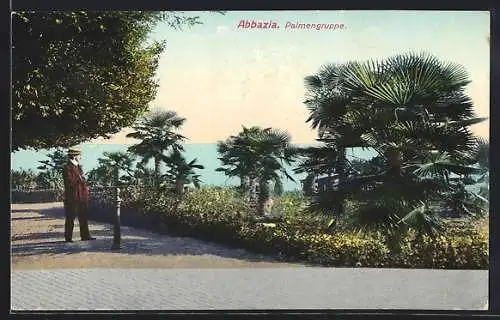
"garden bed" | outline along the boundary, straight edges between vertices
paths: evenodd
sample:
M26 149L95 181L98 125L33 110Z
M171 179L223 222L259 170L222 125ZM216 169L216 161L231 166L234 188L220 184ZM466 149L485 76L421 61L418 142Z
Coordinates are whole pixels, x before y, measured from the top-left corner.
M402 238L398 252L390 251L385 243L378 238L347 232L326 232L324 227L296 217L292 217L270 224L256 222L245 214L245 208L231 190L221 190L201 189L186 195L180 202L178 198L154 193L135 195L122 210L122 224L140 228L144 228L157 232L166 232L165 225L171 234L198 238L260 253L277 255L288 261L299 261L321 266L350 267L430 268L449 269L489 269L488 232L472 230L466 234L445 234L434 238L424 237L418 242L410 234ZM109 206L106 210L95 210L95 212L108 212L97 218L103 219L106 215L109 222L113 221L113 206Z
M91 193L89 199L89 219L94 221L114 224L116 220L117 208L111 190L99 189ZM127 205L126 200L120 209L120 225L147 230L162 234L165 234L167 231L164 224L159 216L155 215L150 215L140 214L138 209Z

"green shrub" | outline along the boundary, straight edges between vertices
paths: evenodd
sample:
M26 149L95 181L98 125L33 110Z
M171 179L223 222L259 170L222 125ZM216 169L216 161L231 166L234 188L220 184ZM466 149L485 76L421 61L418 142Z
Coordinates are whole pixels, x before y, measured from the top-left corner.
M276 197L274 200L273 210L272 211L273 215L289 218L294 217L307 215L306 214L305 210L309 202L305 197L297 193L287 192L280 197Z
M11 190L11 203L38 203L61 202L64 200L64 191L56 189L49 189L45 190Z
M171 233L201 238L258 252L278 255L290 261L300 261L323 266L346 266L423 268L488 269L488 239L487 232L472 231L466 234L449 233L435 239L424 237L420 240L413 234L409 233L403 237L399 254L391 253L383 239L371 234L355 234L328 227L325 216L309 216L299 213L294 214L293 208L298 209L304 200L296 196L280 200L284 213L280 222L270 225L254 222L245 212L245 206L235 190L206 188L189 192L181 197L166 193L149 191L138 196L134 201L144 214L160 215Z
M398 267L425 268L431 266L434 268L451 269L487 269L489 264L489 249L488 236L479 232L475 232L469 235L449 235L433 238L426 236L420 241L416 242L412 239L406 238L400 254L395 257L391 257L391 263Z

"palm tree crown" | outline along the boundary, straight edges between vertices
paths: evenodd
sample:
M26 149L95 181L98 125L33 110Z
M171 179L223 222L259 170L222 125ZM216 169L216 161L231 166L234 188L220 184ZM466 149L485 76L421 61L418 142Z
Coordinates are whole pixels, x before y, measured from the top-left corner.
M302 171L313 172L314 168L328 171L328 167L340 175L339 188L335 193L340 203L348 196L374 204L385 196L383 203L392 205L381 211L391 214L404 207L411 209L412 216L429 212L429 206L422 207L422 201L440 200L443 190L456 187L449 178L451 174L464 176L476 172L472 165L478 144L468 126L486 120L475 116L470 98L465 95L464 88L470 81L464 68L456 64L443 62L428 53L410 53L397 55L381 61L353 62L323 66L318 74L305 78L308 90L306 104L311 114L307 120L319 133L319 141L324 143L324 148L331 149L330 157L318 158L326 152L315 151L316 155L302 163ZM377 174L360 174L355 177L348 177L345 149L352 147L373 148L385 164L380 167ZM425 220L407 217L404 222ZM323 196L324 200L332 200L332 196ZM326 201L326 205L332 205L330 201Z
M241 188L245 193L245 197L248 202L253 197L258 185L261 203L270 197L269 182L273 181L278 190L282 187L281 174L293 181L295 181L286 170L285 165L291 165L295 157L296 148L291 145L291 136L285 131L268 128L262 128L254 126L249 128L243 127L243 129L238 135L232 136L225 141L218 143L218 150L222 164L222 167L216 170L223 172L227 175L233 177L239 177L241 182Z
M160 166L165 152L171 150L183 150L182 143L186 138L175 131L181 128L186 119L178 116L175 111L157 111L149 114L136 125L133 127L136 131L128 134L127 137L140 140L139 143L130 147L129 151L141 157L144 164L153 159L155 163L155 175L160 176Z
M133 174L132 168L134 161L134 157L127 153L123 152L104 152L103 157L99 158L97 167L87 173L88 181L93 184L98 184L110 186L119 183L128 183L132 182L134 173Z
M164 157L164 161L168 164L169 168L165 176L168 179L173 181L176 187L176 191L178 194L182 194L186 184L193 184L197 188L199 188L201 183L200 175L196 173L195 168L200 170L204 169L204 165L197 164L197 160L196 158L187 163L187 161L179 150L173 150L170 155Z

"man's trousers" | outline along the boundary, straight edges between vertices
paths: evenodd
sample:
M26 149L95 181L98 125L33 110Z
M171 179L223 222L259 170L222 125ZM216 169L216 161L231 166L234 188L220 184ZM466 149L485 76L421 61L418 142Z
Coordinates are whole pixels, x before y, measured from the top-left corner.
M86 201L77 201L73 202L68 202L64 204L66 214L65 221L65 241L71 241L74 227L74 220L77 216L79 221L80 235L81 239L86 239L90 238L90 235L88 223L88 205Z

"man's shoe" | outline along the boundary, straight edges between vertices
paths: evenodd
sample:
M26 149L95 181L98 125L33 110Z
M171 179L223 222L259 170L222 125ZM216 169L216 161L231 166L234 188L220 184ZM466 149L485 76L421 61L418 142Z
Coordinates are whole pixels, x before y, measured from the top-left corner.
M65 242L73 242L73 240L71 239L65 239Z
M96 238L94 237L86 237L88 238L83 238L80 240L85 241L96 240Z

